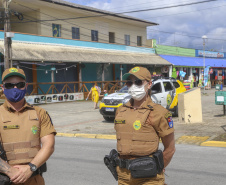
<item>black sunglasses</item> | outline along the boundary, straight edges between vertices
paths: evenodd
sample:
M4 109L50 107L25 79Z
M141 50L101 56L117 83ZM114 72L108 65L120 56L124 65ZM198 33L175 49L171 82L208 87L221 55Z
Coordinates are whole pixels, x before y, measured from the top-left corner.
M139 79L138 79L134 81L130 80L129 79L126 83L127 87L130 87L134 84L138 86L141 86L143 83L143 81Z
M20 82L16 83L6 83L4 84L4 88L9 89L11 89L15 87L15 86L19 89L24 88L26 83L24 82Z

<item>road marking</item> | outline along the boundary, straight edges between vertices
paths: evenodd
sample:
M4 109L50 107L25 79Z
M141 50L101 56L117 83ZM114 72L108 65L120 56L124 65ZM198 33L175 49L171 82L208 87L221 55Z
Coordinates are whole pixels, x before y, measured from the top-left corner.
M200 137L198 136L182 136L176 140L176 144L194 144L199 145L208 139L209 139L209 136Z
M226 147L226 142L218 141L207 141L205 142L204 142L200 145L202 146L206 146L219 147Z

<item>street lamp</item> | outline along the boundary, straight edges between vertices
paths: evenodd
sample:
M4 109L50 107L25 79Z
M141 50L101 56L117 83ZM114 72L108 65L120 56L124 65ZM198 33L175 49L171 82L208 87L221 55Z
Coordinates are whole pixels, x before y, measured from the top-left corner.
M207 38L207 36L205 35L202 36L203 42L203 75L204 89L204 95L205 93L205 81L204 78L205 80L204 74L205 76L205 46Z

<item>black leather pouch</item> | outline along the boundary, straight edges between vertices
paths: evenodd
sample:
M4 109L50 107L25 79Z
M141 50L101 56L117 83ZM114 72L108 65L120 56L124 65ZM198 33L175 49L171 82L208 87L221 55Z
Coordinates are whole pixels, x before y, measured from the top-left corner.
M130 161L130 163L128 167L128 171L129 169L133 178L148 178L157 176L157 166L155 161L154 158L150 157L146 156L148 157L141 157Z
M154 157L156 161L158 174L161 173L164 167L163 152L160 150L159 150L153 154L153 158Z

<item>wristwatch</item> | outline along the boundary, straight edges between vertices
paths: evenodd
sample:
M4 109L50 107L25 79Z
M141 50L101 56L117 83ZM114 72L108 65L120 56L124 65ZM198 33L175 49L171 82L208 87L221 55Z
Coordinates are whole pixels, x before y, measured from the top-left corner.
M33 172L35 172L37 170L37 166L31 163L27 164L30 166L30 170Z

